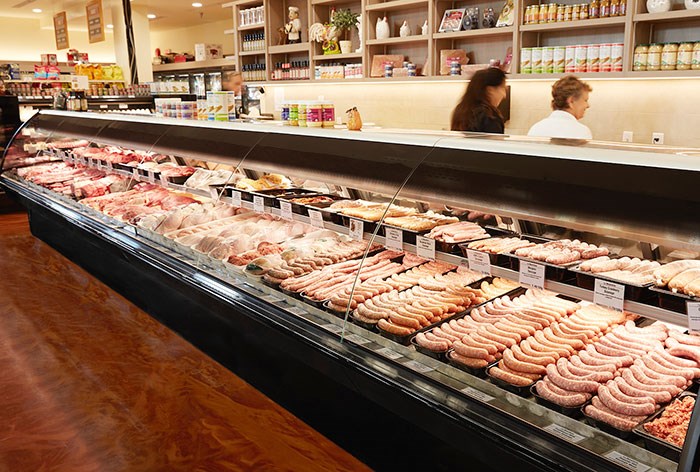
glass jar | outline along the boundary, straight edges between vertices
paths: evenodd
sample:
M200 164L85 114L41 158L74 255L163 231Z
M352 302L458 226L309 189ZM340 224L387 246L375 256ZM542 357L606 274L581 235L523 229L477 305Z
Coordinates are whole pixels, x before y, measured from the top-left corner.
M693 51L694 44L686 42L687 43L681 43L678 49L676 68L678 70L690 70L692 65Z
M328 102L324 102L322 106L323 126L325 128L334 128L335 124L335 108L333 103Z
M660 43L654 43L649 46L648 50L647 61L647 71L657 71L661 70L661 58L663 47Z
M695 43L693 50L692 56L692 60L691 69L694 70L700 70L700 41Z
M557 4L555 3L550 3L549 5L547 17L547 22L549 23L553 23L557 21Z
M598 18L600 14L599 7L600 9L600 5L598 0L592 0L589 4L589 10L588 15L590 19Z
M580 10L579 17L581 20L585 20L589 18L589 8L587 4L581 4L580 6Z
M307 102L303 102L301 101L299 102L298 111L298 126L301 127L307 127Z
M307 103L306 114L306 119L307 127L314 128L319 128L323 126L323 111L322 102L318 101L311 101Z
M619 16L626 16L627 10L627 0L620 0L620 5Z
M619 16L620 5L620 1L618 0L611 0L610 3L610 16L612 17Z
M572 21L576 21L580 19L580 5L578 4L574 4L576 5L572 5L572 14L571 19Z
M676 69L677 58L678 54L678 43L666 43L662 49L661 66L661 70L668 71Z
M561 4L560 3L557 7L557 16L556 20L557 22L561 22L564 21L565 15L565 6Z
M610 15L610 1L608 0L600 0L600 5L599 16L600 18L609 17Z
M641 44L636 47L634 51L633 68L634 71L647 71L647 65L649 46L645 44Z
M538 13L538 23L547 23L547 19L549 8L548 4L544 3L542 5L541 3Z
M299 104L296 102L291 102L289 105L289 125L292 126L299 126L298 117L299 108Z
M564 21L571 21L572 19L572 13L573 9L572 5L565 5L564 16Z
M281 116L281 120L282 120L284 125L289 125L290 117L290 106L288 102L283 102L282 105Z

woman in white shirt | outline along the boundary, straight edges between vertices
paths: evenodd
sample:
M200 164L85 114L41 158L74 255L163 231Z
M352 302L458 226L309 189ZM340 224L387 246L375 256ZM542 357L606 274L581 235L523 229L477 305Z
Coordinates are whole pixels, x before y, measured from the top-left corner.
M588 102L589 94L592 90L590 85L573 76L566 76L556 82L552 88L552 104L553 111L551 115L535 124L528 132L528 136L558 138L583 139L592 139L592 133L588 127L578 122L584 115L589 106Z

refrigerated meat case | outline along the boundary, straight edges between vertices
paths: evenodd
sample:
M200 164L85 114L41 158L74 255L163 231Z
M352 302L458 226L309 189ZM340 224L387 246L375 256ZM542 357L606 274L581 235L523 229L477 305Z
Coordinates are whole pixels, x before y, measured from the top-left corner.
M680 460L676 462L646 449L640 438L623 439L536 403L531 397L518 395L351 322L347 315L339 317L204 255L179 250L168 240L142 228L102 215L67 197L21 179L13 169L3 171L0 182L28 208L32 232L115 288L147 311L377 469L427 467L436 470L468 457L477 470L503 470L516 464L522 470L580 470L697 471L698 415L694 415ZM537 139L447 133L357 132L232 123L193 122L145 117L42 111L25 124L10 146L56 153L54 157L75 162L68 152L40 145L67 139L86 139L94 146L114 146L168 155L182 164L209 163L244 172L253 177L270 172L289 176L297 183L339 191L346 196L371 195L389 202L418 202L424 208L467 208L498 215L500 226L537 225L620 241L621 248L636 240L638 249L656 254L674 249L691 255L700 249L700 196L696 189L700 168L697 150L594 143L547 142ZM283 211L266 200L246 201L220 187L192 189L148 175L139 177L174 189L312 225L384 245L384 220L360 228ZM649 319L687 326L687 314L660 308L655 302L625 301L625 309ZM399 241L405 251L460 266L468 263L461 255L436 251L421 239L415 242ZM546 279L544 288L579 300L592 301L595 293L567 282ZM491 274L518 281L518 271L492 264ZM129 177L136 174L111 168Z

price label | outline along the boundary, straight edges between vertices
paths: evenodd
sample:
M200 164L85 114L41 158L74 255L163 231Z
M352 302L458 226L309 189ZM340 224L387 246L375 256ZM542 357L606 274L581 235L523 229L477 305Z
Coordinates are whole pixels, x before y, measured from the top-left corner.
M113 163L111 161L107 161L106 166L108 171L112 171L113 169Z
M532 262L521 260L519 270L519 283L529 285L538 288L544 289L545 277L545 266Z
M137 236L137 231L136 227L129 225L127 225L123 227L124 231L128 233L133 236Z
M469 386L459 390L466 395L476 399L480 401L488 403L488 402L492 401L496 398L472 387Z
M104 104L99 105L99 108L102 109L107 109L108 107L108 105Z
M132 174L133 178L139 180L140 178L140 176L138 172L138 169L134 168L132 170Z
M596 279L594 289L594 303L614 309L619 311L623 311L624 303L625 285L620 284L599 279Z
M578 443L584 440L585 437L566 428L557 424L551 424L543 428L543 429L560 438L568 441L574 443Z
M375 352L379 354L392 360L395 360L399 358L403 357L403 355L386 347L385 347L375 351Z
M166 176L161 173L160 176L160 180L162 184L162 185L166 186L170 183L169 182Z
M384 229L386 230L385 246L390 249L393 249L399 251L403 251L403 231L399 229L395 228L388 228L388 227Z
M341 332L343 328L340 326L333 324L327 324L322 326L329 331L330 331L337 334Z
M128 109L128 104L118 104L118 108L121 109Z
M605 457L618 464L632 471L637 472L645 472L649 471L650 467L646 465L641 463L635 459L620 453L616 451L612 451L604 455Z
M237 191L233 191L231 199L234 206L241 207L241 192Z
M433 368L414 360L411 360L407 362L402 364L403 365L421 373L426 373L434 370Z
M290 202L280 201L280 211L282 219L291 221L292 220L293 220L292 208L292 204Z
M349 234L351 238L355 240L362 241L364 234L364 222L359 220L350 219L349 224Z
M344 337L346 339L356 344L361 345L367 344L371 342L371 341L363 337L356 334L350 334Z
M433 239L422 236L416 236L416 250L418 256L426 259L433 260L435 259L435 240Z
M264 198L260 196L254 196L253 199L254 207L254 211L258 213L264 213L265 211L264 202Z
M308 211L309 215L311 224L314 227L320 228L324 228L323 219L322 213L320 211L316 210L310 210Z
M689 331L700 331L700 302L692 302L688 301L687 304L688 325Z
M469 268L474 271L483 273L491 275L491 267L489 254L483 252L477 251L471 249L467 249L467 253Z
M147 172L148 176L148 181L151 183L155 183L155 175L153 171L152 170L148 170Z
M218 188L214 187L210 187L210 195L212 199L213 200L217 200L219 197L218 192Z

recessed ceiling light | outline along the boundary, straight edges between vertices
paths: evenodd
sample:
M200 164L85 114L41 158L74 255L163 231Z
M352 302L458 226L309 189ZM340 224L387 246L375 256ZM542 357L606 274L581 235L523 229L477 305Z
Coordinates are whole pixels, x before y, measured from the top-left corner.
M108 24L107 23L106 28L111 29L113 29L114 26L112 24Z
M35 8L31 10L33 11L31 12L36 13L42 13L42 9L38 8Z
M156 17L156 15L154 14L147 14L147 18L150 19L155 19Z
M200 8L204 5L203 4L199 2L196 2L191 4L193 8L194 7L196 8Z

